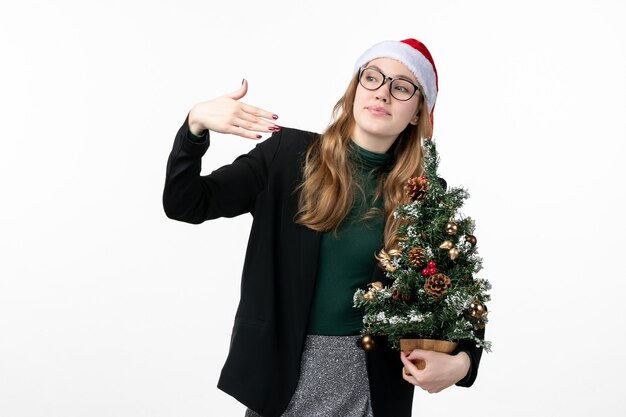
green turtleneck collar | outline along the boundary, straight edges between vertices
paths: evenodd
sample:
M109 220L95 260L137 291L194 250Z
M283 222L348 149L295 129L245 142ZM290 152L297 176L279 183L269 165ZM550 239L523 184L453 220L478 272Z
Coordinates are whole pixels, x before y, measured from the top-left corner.
M368 171L376 169L384 169L390 166L395 158L392 153L385 153L383 154L370 151L363 148L357 144L352 140L350 140L349 145L350 154L363 170Z

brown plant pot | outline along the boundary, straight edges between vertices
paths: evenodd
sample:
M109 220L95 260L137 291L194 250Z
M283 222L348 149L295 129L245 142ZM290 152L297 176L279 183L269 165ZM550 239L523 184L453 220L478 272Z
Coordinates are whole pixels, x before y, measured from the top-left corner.
M400 339L400 350L404 352L408 355L413 349L421 349L450 354L455 350L459 343L442 340L428 339ZM425 361L417 359L413 362L419 370L423 370L425 367ZM405 375L409 375L409 372L404 368Z

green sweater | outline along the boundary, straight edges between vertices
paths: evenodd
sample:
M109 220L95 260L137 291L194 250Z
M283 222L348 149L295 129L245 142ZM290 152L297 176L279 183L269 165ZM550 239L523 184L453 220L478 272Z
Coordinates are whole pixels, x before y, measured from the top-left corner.
M357 288L366 288L370 281L375 262L374 254L383 246L384 219L381 211L374 217L363 221L363 215L369 211L371 207L383 208L382 196L374 203L371 203L380 180L380 171L389 166L393 157L391 154L379 154L368 151L351 142L351 150L355 168L356 179L364 191L365 199L360 191L355 191L355 202L350 212L339 228L335 236L331 231L322 235L316 286L310 313L308 334L343 336L359 334L362 328L363 309L353 308L353 294Z

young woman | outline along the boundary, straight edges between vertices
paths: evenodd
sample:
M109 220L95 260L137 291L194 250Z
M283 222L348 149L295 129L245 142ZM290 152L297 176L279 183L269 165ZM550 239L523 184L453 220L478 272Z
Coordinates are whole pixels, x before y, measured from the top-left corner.
M334 109L334 120L322 135L278 126L275 114L238 101L247 93L247 81L234 93L194 105L177 135L168 162L163 201L167 217L191 223L249 213L254 217L242 274L241 300L235 318L229 354L217 386L249 407L246 416L265 417L290 416L395 417L410 416L414 386L435 393L452 385L471 386L476 377L481 350L463 341L452 355L416 350L407 356L387 348L383 340L377 341L376 348L366 353L358 344L363 312L352 307L352 296L356 288L365 288L369 282L387 280L373 256L382 248L389 250L397 244L397 224L392 213L398 203L405 200L403 186L409 178L422 174L421 140L432 136L432 114L437 94L437 73L431 54L420 41L384 41L368 49L357 60L352 81ZM272 136L232 163L201 177L201 158L209 147L209 131L233 134L252 139L261 139L260 133L273 132ZM419 371L410 360L424 359L427 368ZM410 372L409 376L402 371L403 364Z

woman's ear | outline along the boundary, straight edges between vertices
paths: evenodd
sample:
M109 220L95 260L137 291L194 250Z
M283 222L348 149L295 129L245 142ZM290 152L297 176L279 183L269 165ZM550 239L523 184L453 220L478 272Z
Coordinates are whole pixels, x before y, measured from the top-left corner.
M409 123L413 125L417 125L419 120L419 111L410 121Z

